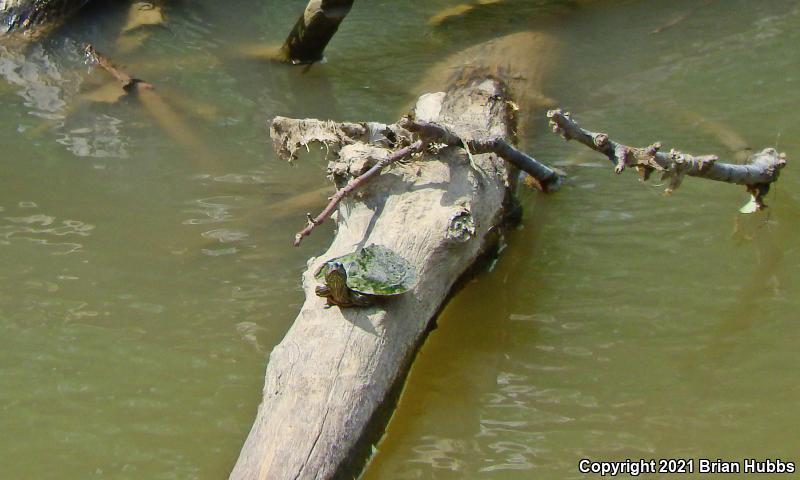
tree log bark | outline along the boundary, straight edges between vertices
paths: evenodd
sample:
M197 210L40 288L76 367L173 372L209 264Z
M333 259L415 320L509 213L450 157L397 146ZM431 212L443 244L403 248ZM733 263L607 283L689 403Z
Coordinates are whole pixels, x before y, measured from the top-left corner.
M292 328L270 355L259 413L230 477L235 480L270 479L322 479L355 477L387 420L382 414L393 401L392 390L401 385L416 349L457 279L497 240L511 196L515 173L495 154L475 154L471 160L461 148L445 148L433 156L425 154L409 163L396 164L364 185L357 198L346 197L337 209L338 232L328 250L310 261L302 279L306 300ZM315 295L315 271L326 260L370 244L386 245L408 259L417 268L418 282L411 291L367 308L324 308L325 300ZM415 109L417 120L444 124L461 138L512 138L514 115L502 81L482 77L462 82L450 92L421 96ZM355 143L343 147L329 168L339 188L393 152L375 144Z
M354 0L310 0L303 14L298 20L281 48L280 55L286 61L296 64L311 64L322 60L324 50L338 29L340 24L350 11Z

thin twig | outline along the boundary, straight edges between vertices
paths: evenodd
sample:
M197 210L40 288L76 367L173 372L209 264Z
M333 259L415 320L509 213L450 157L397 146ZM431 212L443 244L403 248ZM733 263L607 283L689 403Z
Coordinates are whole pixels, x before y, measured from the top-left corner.
M312 219L309 214L307 226L295 235L293 244L295 247L299 246L303 238L310 235L314 228L325 221L334 212L341 200L352 192L360 187L384 168L393 163L423 150L426 144L421 139L395 152L391 155L380 161L363 174L349 182L346 186L338 190L330 199L329 203L321 213Z

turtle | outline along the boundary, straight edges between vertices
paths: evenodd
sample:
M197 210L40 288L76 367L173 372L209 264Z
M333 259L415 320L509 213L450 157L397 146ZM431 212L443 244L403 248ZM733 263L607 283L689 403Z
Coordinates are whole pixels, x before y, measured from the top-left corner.
M377 297L398 295L406 292L412 288L416 282L416 271L410 262L388 247L373 244L327 261L315 272L315 278L324 284L316 287L315 292L318 296L327 297L328 307L335 305L342 307L360 307L372 305Z

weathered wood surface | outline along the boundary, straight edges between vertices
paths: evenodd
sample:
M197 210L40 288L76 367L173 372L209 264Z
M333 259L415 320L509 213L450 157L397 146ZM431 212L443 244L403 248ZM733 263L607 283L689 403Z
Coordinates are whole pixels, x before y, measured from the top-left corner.
M454 283L494 241L509 199L512 175L503 162L492 154L474 155L474 169L462 149L448 148L435 157L424 157L407 164L395 166L366 185L358 197L345 199L338 210L338 231L328 251L311 260L302 280L306 300L292 328L270 355L259 413L230 477L234 479L308 479L353 478L364 459L364 440L376 432L374 420L392 388L403 379L417 346ZM373 243L387 246L410 260L418 268L419 282L412 291L369 308L350 309L324 308L325 299L315 296L313 273L325 260ZM501 81L483 78L461 83L456 91L422 96L416 109L418 119L448 124L456 133L470 137L479 134L487 137L510 136L513 126L513 110ZM390 154L388 149L359 143L345 146L330 167L339 182L363 172L370 160Z

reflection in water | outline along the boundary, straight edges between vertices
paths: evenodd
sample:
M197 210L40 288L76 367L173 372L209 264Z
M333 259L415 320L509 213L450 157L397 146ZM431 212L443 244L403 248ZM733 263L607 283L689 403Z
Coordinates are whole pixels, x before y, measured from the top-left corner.
M63 120L65 107L67 103L67 98L75 96L79 85L74 79L62 74L61 68L44 49L42 45L35 44L22 51L0 45L0 74L8 84L17 87L16 93L23 99L26 106L32 109L31 114L43 118L54 120Z
M755 329L761 326L766 318L766 310L771 301L784 297L784 288L786 273L783 268L784 246L789 237L785 227L780 222L770 219L772 213L769 209L752 215L736 215L733 238L741 251L741 257L753 259L754 266L751 272L739 280L737 295L723 311L720 322L705 352L703 360L707 368L714 364L719 365L737 361L734 356Z
M41 136L41 130L51 128L60 132L60 137L56 141L66 147L72 154L82 157L108 157L127 158L126 142L120 131L121 120L107 114L91 116L88 120L89 125L74 125L68 118L82 99L80 95L84 77L81 72L83 65L76 55L68 52L78 52L78 45L70 40L66 40L52 52L45 49L44 45L36 43L15 48L0 45L0 74L7 86L13 88L29 109L27 113L41 120L30 127L30 120L23 120L17 129L22 132L30 130L30 136L35 137Z
M80 157L115 158L128 158L128 153L125 141L121 134L120 127L123 121L108 115L100 115L91 117L92 126L71 129L62 133L62 137L56 141L65 146L73 154Z
M36 213L31 215L19 216L7 216L0 218L0 246L8 246L17 241L22 241L45 247L50 254L59 255L66 255L80 251L84 246L77 241L80 237L88 237L95 228L95 226L80 221L67 219L59 221L56 217L41 213ZM34 202L20 202L19 208L27 210L38 208ZM4 213L11 213L5 209Z

